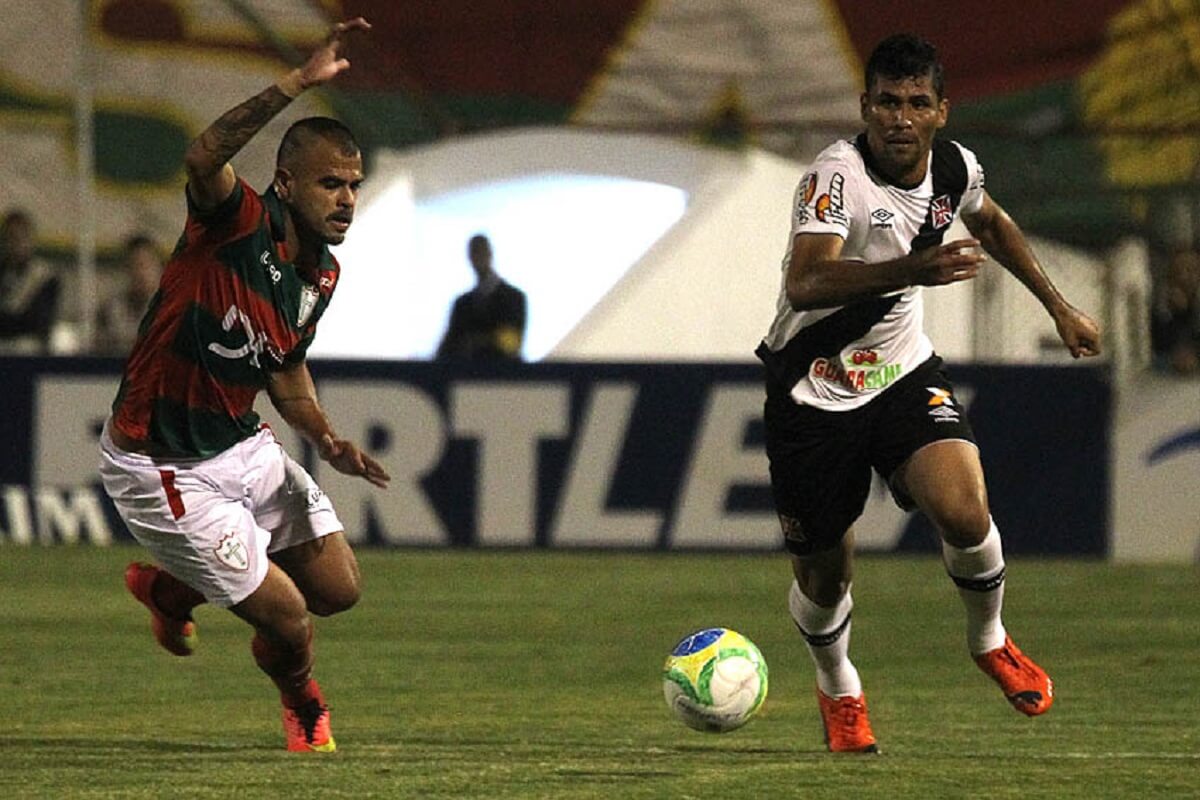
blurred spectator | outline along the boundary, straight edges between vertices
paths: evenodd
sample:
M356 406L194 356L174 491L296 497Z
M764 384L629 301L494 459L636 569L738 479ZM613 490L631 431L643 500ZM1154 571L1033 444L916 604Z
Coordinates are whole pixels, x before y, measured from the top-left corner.
M136 234L125 240L122 253L122 270L125 282L121 289L98 309L95 352L107 355L128 355L136 337L143 316L151 299L158 289L164 263L162 254L155 242L146 235Z
M0 353L36 354L49 352L51 331L57 316L60 291L60 281L55 269L34 254L34 223L29 213L20 209L9 210L0 222Z
M1179 250L1170 259L1164 276L1156 291L1151 312L1151 338L1156 364L1168 371L1184 375L1200 373L1200 253L1194 250Z
M468 257L477 277L477 287L457 297L452 308L449 325L436 354L437 359L486 360L520 360L526 324L526 298L524 293L498 276L492 265L493 252L487 236L477 234L468 241Z

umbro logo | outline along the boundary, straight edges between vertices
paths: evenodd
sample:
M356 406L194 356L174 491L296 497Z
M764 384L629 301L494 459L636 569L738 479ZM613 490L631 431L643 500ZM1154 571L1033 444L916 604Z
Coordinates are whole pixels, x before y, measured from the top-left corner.
M929 414L936 422L957 422L960 418L960 413L950 392L939 387L926 387L931 396L928 401Z
M871 212L871 217L872 221L871 225L872 229L892 229L891 221L895 215L890 211L882 207Z
M959 413L956 409L944 406L939 406L929 410L928 414L938 422L953 422L958 421L960 417Z

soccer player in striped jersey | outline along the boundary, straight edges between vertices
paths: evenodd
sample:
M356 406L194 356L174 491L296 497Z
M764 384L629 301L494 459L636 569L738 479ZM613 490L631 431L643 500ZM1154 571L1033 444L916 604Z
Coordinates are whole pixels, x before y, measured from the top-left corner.
M1097 355L1100 338L1098 324L1065 300L1047 276L1016 223L985 191L983 172L974 154L956 142L937 139L949 109L935 47L918 37L900 33L881 42L868 61L860 108L866 131L853 140L837 142L819 154L797 188L775 319L757 352L767 366L766 441L774 499L794 573L788 606L816 666L818 703L831 751L876 752L860 676L849 658L853 524L865 507L873 469L887 481L901 508L923 510L941 534L944 563L966 607L968 649L981 669L995 680L1016 710L1034 717L1048 710L1054 698L1048 675L1014 645L1000 619L1005 571L999 532L990 514L982 468L972 431L922 327L922 286L935 287L973 279L988 252L1035 295L1054 320L1063 343L1074 357ZM944 242L946 230L960 216L973 237Z
M386 488L388 472L355 444L338 436L318 401L304 357L338 281L339 265L327 247L342 242L352 221L363 173L362 156L349 129L331 118L306 118L294 124L280 142L273 185L261 195L236 175L229 159L300 93L331 80L350 66L342 51L345 35L370 29L358 18L337 25L305 64L218 118L191 144L185 156L187 215L186 226L143 320L101 440L101 479L128 528L159 564L130 563L124 576L129 591L150 610L152 629L159 644L175 655L190 656L197 641L192 609L203 602L230 609L253 627L252 656L279 689L288 751L334 751L328 706L313 675L313 615L326 616L352 607L360 596L358 565L331 502L303 467L289 457L254 411L255 398L264 389L284 420L307 438L330 467Z

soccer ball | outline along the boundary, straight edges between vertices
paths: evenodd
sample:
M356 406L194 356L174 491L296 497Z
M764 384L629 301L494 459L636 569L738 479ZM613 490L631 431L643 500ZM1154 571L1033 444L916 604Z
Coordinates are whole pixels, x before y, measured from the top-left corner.
M717 733L731 731L745 724L761 707L768 691L768 672L766 663L757 647L746 637L732 630L716 627L698 631L683 638L667 657L662 674L664 695L668 706L685 725L697 730Z

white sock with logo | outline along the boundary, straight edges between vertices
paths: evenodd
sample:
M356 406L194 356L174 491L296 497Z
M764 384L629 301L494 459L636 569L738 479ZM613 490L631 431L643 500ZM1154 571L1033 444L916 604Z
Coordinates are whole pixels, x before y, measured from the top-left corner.
M789 594L789 610L794 621L805 641L815 666L818 687L827 697L852 696L856 697L862 694L862 686L858 672L848 657L851 624L850 620L853 603L849 589L833 608L820 607L802 593L797 582L793 581Z
M969 651L974 656L1003 646L1006 634L1001 618L1004 591L1005 567L1000 536L995 523L991 521L989 532L981 543L973 547L957 548L943 541L943 560L948 573L957 586L966 611L966 632Z

